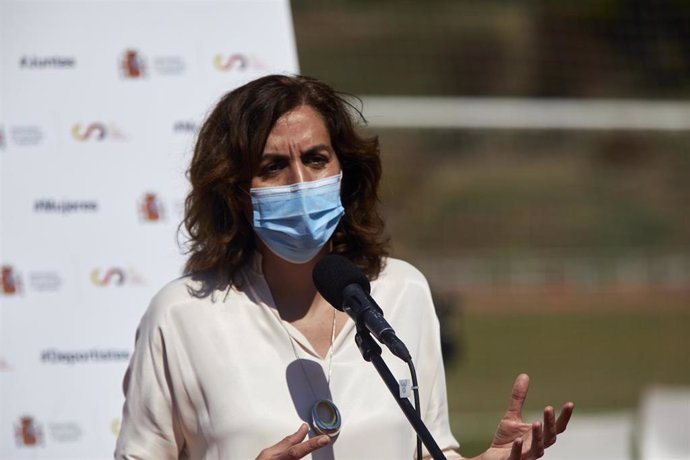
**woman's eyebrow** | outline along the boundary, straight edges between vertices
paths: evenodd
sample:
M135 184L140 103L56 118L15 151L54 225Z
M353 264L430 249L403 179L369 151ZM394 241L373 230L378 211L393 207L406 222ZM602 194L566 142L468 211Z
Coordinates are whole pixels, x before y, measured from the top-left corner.
M326 151L330 153L334 153L333 148L326 144L317 144L307 148L307 149L301 152L301 155L308 154L313 154L321 152ZM285 153L275 152L270 151L262 153L260 160L261 162L270 161L283 158L289 155Z
M313 146L312 146L301 153L306 154L312 154L320 152L325 150L326 151L330 153L334 153L331 147L325 144L318 144Z
M267 152L268 153L263 153L260 158L260 161L263 162L276 160L284 158L287 155L279 153Z

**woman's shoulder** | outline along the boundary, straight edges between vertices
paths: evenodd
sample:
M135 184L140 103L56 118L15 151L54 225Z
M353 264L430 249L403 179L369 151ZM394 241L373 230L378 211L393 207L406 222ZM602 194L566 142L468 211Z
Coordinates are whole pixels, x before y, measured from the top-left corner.
M218 291L208 293L204 291L204 285L203 280L196 276L185 275L171 281L162 287L152 298L144 317L155 323L162 323L174 312L191 308L198 308L205 304L216 301L218 295Z
M420 318L427 316L419 316L423 311L425 315L434 315L433 301L430 287L425 276L417 267L406 261L389 257L378 279L372 282L372 296L379 301L388 314L399 314L408 313L413 316L409 317L421 321L427 321Z
M385 259L385 265L378 278L383 282L413 282L428 286L428 283L425 276L417 267L406 261L395 258L389 257Z
M191 294L191 292L199 287L197 282L189 275L184 275L169 282L159 289L152 299L152 304L173 305L186 302L194 298Z

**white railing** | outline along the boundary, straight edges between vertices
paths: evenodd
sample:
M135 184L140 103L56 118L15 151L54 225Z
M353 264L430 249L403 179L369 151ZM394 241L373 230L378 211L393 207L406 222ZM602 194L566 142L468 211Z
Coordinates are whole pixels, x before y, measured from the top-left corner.
M643 287L690 288L690 249L672 253L660 254L646 254L632 253L625 255L567 255L555 253L547 254L503 256L468 252L451 257L438 257L415 261L436 289L451 290L500 286L509 287L535 287L560 285L586 289L594 289L604 287Z
M362 98L364 115L373 128L447 128L569 130L631 130L690 131L690 101L671 101L587 99L476 98L470 97L426 97L366 96Z

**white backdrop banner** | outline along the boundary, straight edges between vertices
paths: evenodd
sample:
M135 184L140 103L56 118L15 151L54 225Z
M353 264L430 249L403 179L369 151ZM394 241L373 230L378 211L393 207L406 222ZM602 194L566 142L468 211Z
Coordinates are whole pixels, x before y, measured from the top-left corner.
M184 262L176 235L188 186L184 177L196 132L206 113L223 94L245 82L268 73L296 73L298 66L289 4L287 0L241 1L0 1L0 459L109 459L112 455L121 417L123 375L133 348L135 329L152 295L167 282L179 276Z

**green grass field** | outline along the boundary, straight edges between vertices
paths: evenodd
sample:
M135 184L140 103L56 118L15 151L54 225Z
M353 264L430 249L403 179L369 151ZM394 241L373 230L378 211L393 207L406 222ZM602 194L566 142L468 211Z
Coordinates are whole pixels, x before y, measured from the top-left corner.
M474 455L487 446L497 423L507 406L514 377L521 372L527 372L531 378L530 392L525 410L532 413L541 411L544 405L551 404L558 408L569 399L576 403L576 414L635 409L645 388L657 384L690 385L690 308L657 311L651 306L648 311L567 313L531 312L516 313L504 312L486 313L471 311L454 320L460 331L461 351L446 368L452 429L462 445L462 455Z

